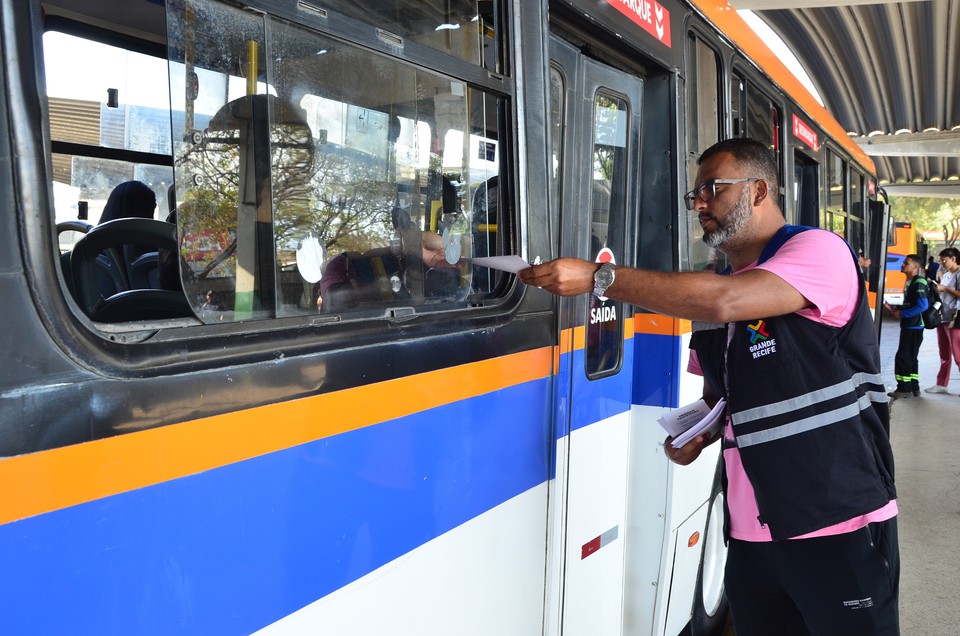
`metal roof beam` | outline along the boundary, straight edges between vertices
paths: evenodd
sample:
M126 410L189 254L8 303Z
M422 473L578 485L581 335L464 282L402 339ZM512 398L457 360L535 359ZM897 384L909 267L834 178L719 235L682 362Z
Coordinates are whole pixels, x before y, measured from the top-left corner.
M896 196L907 196L937 198L951 198L960 197L960 182L956 181L947 181L945 182L932 182L912 184L884 184L881 187L887 195Z
M907 133L892 135L865 136L852 138L869 156L877 156L939 157L960 156L960 130L931 132Z

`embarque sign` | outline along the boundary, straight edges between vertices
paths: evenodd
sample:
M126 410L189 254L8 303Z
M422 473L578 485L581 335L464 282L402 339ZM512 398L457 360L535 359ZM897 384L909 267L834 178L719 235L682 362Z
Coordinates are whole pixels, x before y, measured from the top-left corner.
M656 0L607 0L609 4L625 15L632 21L654 37L668 48L672 46L670 28L670 15L668 10Z

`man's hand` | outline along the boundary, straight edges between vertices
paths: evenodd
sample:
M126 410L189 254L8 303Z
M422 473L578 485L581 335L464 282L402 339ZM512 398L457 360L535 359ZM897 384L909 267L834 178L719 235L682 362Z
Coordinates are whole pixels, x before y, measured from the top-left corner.
M462 258L457 262L452 264L447 261L441 235L434 232L423 232L421 236L422 238L422 257L425 267L430 268L443 268L450 269L459 267L463 262Z
M540 265L535 265L518 273L520 278L526 284L543 288L555 294L563 296L572 296L591 292L594 287L594 274L599 267L598 263L572 258L565 257L556 259Z
M688 465L698 458L702 451L711 441L711 435L699 435L691 440L680 448L673 448L671 444L674 438L669 435L664 442L664 447L665 453L670 460L679 465Z

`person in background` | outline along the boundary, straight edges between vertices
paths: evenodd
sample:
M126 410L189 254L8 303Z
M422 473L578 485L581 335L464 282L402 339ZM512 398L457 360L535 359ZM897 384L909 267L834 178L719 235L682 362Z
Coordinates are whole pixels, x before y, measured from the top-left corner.
M225 309L216 292L212 290L208 290L205 294L205 301L201 307L201 311L224 311Z
M900 321L900 337L895 359L894 371L898 387L887 395L892 398L920 397L918 365L918 355L923 338L924 326L921 314L929 307L927 280L921 275L923 262L917 254L910 254L905 257L900 269L907 278L903 304L895 308L885 302L885 307L893 313Z
M566 297L587 293L614 298L657 313L708 323L690 343L705 378L704 397L716 404L715 395L726 399L726 424L722 436L698 436L677 450L667 440L663 447L670 460L683 466L695 461L706 445L722 437L729 546L725 583L737 636L800 635L898 634L899 557L893 459L889 436L889 402L883 390L879 349L857 257L843 239L828 231L787 225L778 202L780 190L777 160L761 141L739 138L719 142L701 154L695 188L684 197L688 209L696 212L707 244L729 256L732 275L698 272L657 272L563 257L519 272L523 282Z
M157 205L155 193L149 186L140 181L132 180L117 185L111 192L101 214L98 225L122 218L136 218L153 219ZM151 246L133 245L126 245L122 251L122 259L118 254L118 260L125 260L128 266L138 257L155 249Z
M960 368L960 328L952 328L960 302L960 258L960 250L950 246L939 253L940 266L940 280L938 285L931 279L928 283L936 286L942 306L943 322L936 327L940 362L940 367L937 377L936 384L926 389L927 393L947 393L951 371L952 361Z
M154 218L156 206L156 196L153 190L143 182L134 180L121 183L113 189L108 198L98 222L100 224L120 218Z
M932 256L930 256L924 273L926 279L931 282L935 282L938 280L937 276L940 265L936 262Z

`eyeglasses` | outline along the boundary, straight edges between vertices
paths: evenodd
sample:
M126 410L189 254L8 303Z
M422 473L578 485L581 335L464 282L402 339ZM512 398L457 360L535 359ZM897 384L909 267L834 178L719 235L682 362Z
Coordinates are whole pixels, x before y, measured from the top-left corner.
M710 179L705 181L696 188L685 194L683 198L686 205L687 210L692 211L698 198L705 203L711 201L716 195L716 185L721 185L760 181L760 178L739 178L737 179Z

